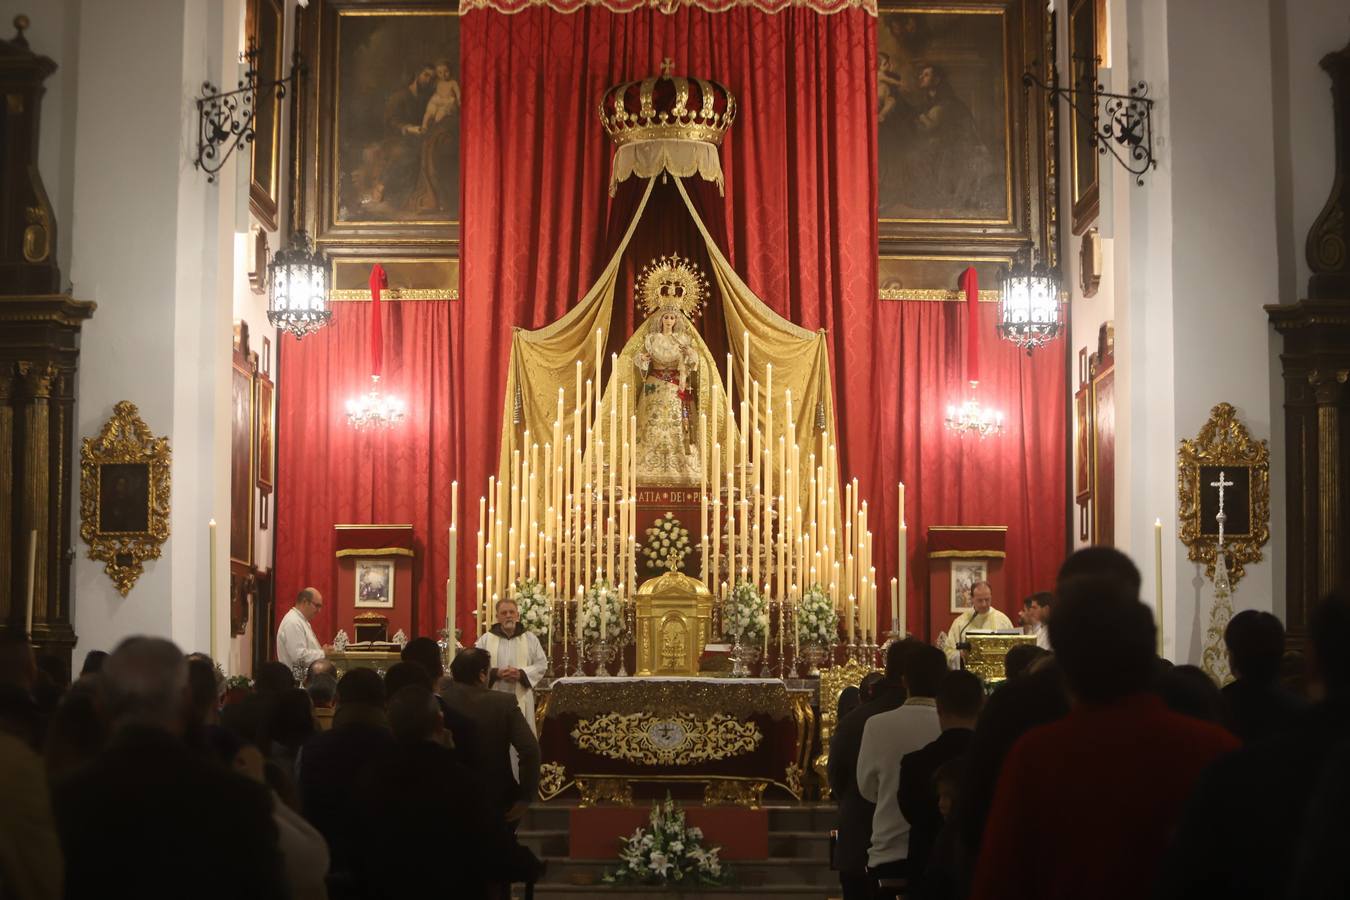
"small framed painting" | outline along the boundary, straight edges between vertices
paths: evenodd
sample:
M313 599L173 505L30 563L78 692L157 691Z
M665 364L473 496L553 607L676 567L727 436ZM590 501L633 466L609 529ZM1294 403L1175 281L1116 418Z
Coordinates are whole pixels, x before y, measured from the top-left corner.
M988 561L984 559L954 559L951 565L951 579L950 612L959 613L972 608L971 593L974 585L988 580Z
M392 560L376 559L356 560L355 567L355 591L354 606L358 608L392 608L394 604L395 565Z

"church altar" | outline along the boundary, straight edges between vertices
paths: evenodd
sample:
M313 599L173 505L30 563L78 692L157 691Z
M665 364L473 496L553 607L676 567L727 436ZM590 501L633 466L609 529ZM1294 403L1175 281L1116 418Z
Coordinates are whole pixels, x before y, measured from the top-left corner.
M711 805L761 806L766 790L801 801L816 730L815 683L766 678L581 676L561 678L538 689L536 717L543 760L540 795L546 801L575 791L583 807L604 804L629 805L671 792L672 796Z

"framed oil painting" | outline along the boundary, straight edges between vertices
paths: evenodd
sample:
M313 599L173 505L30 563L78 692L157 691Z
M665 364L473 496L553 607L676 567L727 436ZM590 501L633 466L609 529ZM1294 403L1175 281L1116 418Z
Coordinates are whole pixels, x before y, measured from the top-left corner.
M280 169L280 131L282 102L277 97L275 87L257 91L253 140L250 146L250 209L269 231L278 228L279 177ZM248 0L246 11L247 46L257 54L252 63L260 83L272 83L282 78L286 55L283 51L284 31L284 14L281 0Z
M1055 158L1053 118L1042 93L1024 89L1021 78L1027 70L1049 81L1048 62L1054 58L1052 19L1041 0L965 0L959 3L885 2L879 7L877 30L878 204L879 253L883 261L883 300L960 299L958 277L968 263L1008 258L1034 244L1052 265L1057 264L1055 181L1046 162ZM997 285L997 278L981 273L981 284Z
M983 559L954 559L951 564L951 579L950 612L955 613L963 612L972 608L971 592L975 584L988 580L988 561Z
M1072 0L1069 10L1069 72L1072 89L1089 93L1074 98L1074 108L1068 111L1071 171L1072 209L1072 234L1080 234L1097 218L1100 204L1099 167L1097 147L1094 137L1096 118L1090 92L1096 81L1098 69L1102 63L1098 47L1097 0Z
M98 485L99 503L98 530L101 534L134 535L148 534L150 530L150 513L152 506L150 465L146 463L115 463L98 465Z
M245 349L242 353L238 341L235 346L231 385L231 479L230 560L250 567L253 562L253 522L255 475L254 454L256 444L254 374L256 366ZM247 347L245 336L243 346Z
M354 605L358 608L392 608L394 603L395 565L393 561L377 559L360 559L355 562L355 588Z

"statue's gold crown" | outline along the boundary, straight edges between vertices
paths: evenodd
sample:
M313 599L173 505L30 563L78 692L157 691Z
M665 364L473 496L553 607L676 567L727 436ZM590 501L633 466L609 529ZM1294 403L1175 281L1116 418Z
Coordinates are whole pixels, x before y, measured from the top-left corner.
M622 83L607 90L600 101L598 112L602 125L617 145L649 140L691 140L720 145L724 134L735 119L736 100L727 88L710 80L671 75L673 64L668 58L662 65L662 73L642 80Z
M702 271L689 260L673 254L662 256L649 262L641 271L637 280L637 295L640 306L648 316L666 307L675 308L690 319L698 315L709 293L708 281Z

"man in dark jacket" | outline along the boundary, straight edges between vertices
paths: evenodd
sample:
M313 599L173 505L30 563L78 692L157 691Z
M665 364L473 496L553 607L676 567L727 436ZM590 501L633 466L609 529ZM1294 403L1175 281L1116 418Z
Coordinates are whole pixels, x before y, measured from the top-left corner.
M834 864L839 873L844 900L870 897L870 879L866 871L874 808L859 792L856 778L857 764L864 728L870 716L898 708L906 699L903 678L904 661L910 649L921 644L908 638L890 645L887 651L885 678L875 685L873 697L840 721L830 742L827 772L830 788L838 806L838 833Z
M372 669L356 668L347 672L338 683L338 705L332 729L310 738L301 749L295 763L297 784L303 814L327 840L331 855L330 870L341 880L351 877L369 829L368 824L352 814L350 802L353 787L363 767L387 758L395 747L384 711L384 685L379 675Z
M451 736L458 759L462 764L470 765L477 752L473 721L466 716L450 708L443 699L437 696L445 727ZM413 662L422 666L430 676L432 692L437 691L445 674L440 647L429 637L417 637L408 642L401 653L401 659L405 662Z
M54 789L54 810L67 862L66 898L120 896L143 898L282 898L288 895L269 790L191 750L182 740L191 716L186 658L171 642L159 638L133 637L123 641L106 662L102 676L108 710L114 723L110 742L97 758L58 783Z
M957 670L944 676L935 697L937 715L942 733L935 741L902 757L897 795L900 811L911 827L908 845L908 872L911 883L920 881L943 823L934 775L942 765L963 755L968 749L974 737L974 727L984 699L984 687L978 676L967 670Z
M524 719L514 696L487 689L492 659L485 649L471 648L460 652L452 662L451 671L453 681L443 687L441 696L450 708L473 721L477 746L477 758L473 767L483 781L487 792L489 805L500 819L517 823L539 791L540 745ZM517 754L519 778L512 771L511 750Z
M1222 724L1247 744L1274 735L1291 727L1305 706L1301 699L1280 685L1278 676L1285 643L1284 627L1273 614L1255 610L1243 610L1231 619L1224 632L1224 639L1235 680L1222 689Z

